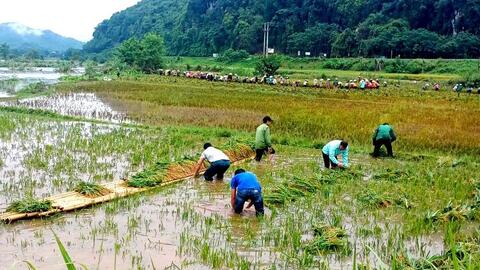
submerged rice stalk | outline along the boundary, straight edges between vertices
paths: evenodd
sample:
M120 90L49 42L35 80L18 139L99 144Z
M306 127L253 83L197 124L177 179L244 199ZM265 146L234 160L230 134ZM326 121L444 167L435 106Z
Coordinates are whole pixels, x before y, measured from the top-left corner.
M272 204L283 205L289 202L295 201L299 198L304 197L316 192L321 187L317 180L313 179L304 179L295 177L290 181L283 181L271 188L269 192L264 196L264 199L267 204Z
M357 201L369 207L380 208L385 208L389 207L393 205L407 209L412 209L413 205L409 200L406 195L403 195L395 198L390 196L386 194L378 194L376 191L366 190L357 197Z
M357 200L361 203L370 207L388 207L392 205L393 201L390 197L383 195L381 195L373 191L367 190L369 191L365 191L357 197Z

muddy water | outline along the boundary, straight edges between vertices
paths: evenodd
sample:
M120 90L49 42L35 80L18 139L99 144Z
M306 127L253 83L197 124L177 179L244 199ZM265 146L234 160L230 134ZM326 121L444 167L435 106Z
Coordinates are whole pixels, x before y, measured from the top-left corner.
M51 96L43 96L23 99L16 101L2 103L5 106L13 106L52 111L63 115L84 117L85 118L103 120L115 123L127 123L132 122L127 119L126 114L114 110L109 105L105 103L93 93L70 93L66 94L59 94Z
M75 261L81 262L91 269L115 269L115 264L117 269L132 269L139 265L151 268L151 262L160 270L172 264L181 265L182 258L176 255L179 234L182 229L182 223L179 216L176 201L181 201L189 204L198 198L196 193L192 192L192 182L175 186L175 190L166 191L142 199L140 205L128 211L121 209L112 214L105 214L105 207L84 210L76 213L65 215L52 223L43 221L25 222L1 228L0 234L6 236L0 239L0 244L9 248L3 249L0 264L6 266L21 265L21 261L26 259L30 261L40 269L65 269L56 245L48 228L50 227L57 233L64 243ZM190 269L199 269L197 264ZM116 252L115 244L120 245Z
M126 210L125 201L119 205L108 204L91 209L87 209L64 215L58 218L45 221L24 221L12 225L0 227L0 244L6 248L1 248L0 265L23 268L22 260L28 260L40 269L66 269L62 263L60 254L49 228L55 231L62 240L75 261L83 263L90 269L116 269L132 269L139 265L149 269L153 269L152 264L159 270L172 265L183 266L182 269L210 269L197 263L185 265L186 260L196 262L196 258L183 257L177 254L179 243L179 236L183 230L200 227L194 217L185 218L181 216L186 212L193 212L202 215L218 215L237 223L241 221L242 217L236 217L226 205L228 192L227 182L206 183L199 180L190 180L165 189L158 193L137 199L130 200L132 205L131 210ZM243 218L254 216L254 212L249 211ZM115 244L119 244L119 248L115 249Z
M252 208L241 217L232 214L229 205L229 190L227 180L224 182L207 183L201 180L193 180L182 183L155 194L113 202L98 207L75 212L44 220L23 221L10 225L0 224L0 269L27 269L24 260L31 262L39 269L65 269L56 243L50 230L53 229L60 237L75 261L85 264L90 269L130 269L140 267L153 269L152 262L158 270L173 265L181 266L185 269L210 269L195 262L199 259L177 255L180 241L179 237L184 230L193 231L197 228L201 228L198 223L201 216L210 216L224 219L241 224L243 218L252 218L255 214ZM99 167L100 162L108 164L104 172L112 175L113 179L119 179L131 170L130 164L124 155L116 153L108 154L84 152L77 144L99 135L106 135L124 129L116 125L109 125L78 122L52 121L34 121L28 118L13 119L16 128L0 140L0 157L2 164L0 171L0 210L4 210L9 202L30 193L38 197L44 197L71 189L70 177L90 180L96 171L82 171L74 166L72 171L64 166L58 174L53 172L52 166L66 158L81 167Z
M211 269L200 262L196 255L180 255L178 250L182 247L181 238L186 231L189 235L202 236L206 231L213 230L208 240L221 247L225 241L223 234L227 231L231 231L232 237L241 244L247 235L254 238L260 238L264 225L254 217L254 210L248 210L242 216L234 215L229 205L228 177L224 182L208 182L198 179L191 179L151 194L145 194L139 197L116 201L92 208L66 214L46 220L24 221L10 225L0 225L0 243L4 248L0 249L0 265L17 269L26 269L22 261L27 259L40 269L65 269L59 252L50 229L56 232L75 261L83 264L89 269L133 269L139 266L146 269L163 269L167 267L186 269ZM265 267L278 262L281 255L267 246L260 248L244 246L240 244L235 252ZM422 247L428 246L426 253L435 254L443 248L437 236L420 238L417 242L411 241L406 243L413 255ZM374 238L357 240L349 239L357 245L358 259L369 260L374 266L377 261L374 254L362 255L366 245L381 250L385 240ZM352 268L352 258L339 258L333 254L324 258L332 269ZM344 224L350 236L356 235L357 226L353 220L344 219ZM252 167L260 176L268 171L268 166L260 166L248 163L246 167ZM211 229L205 229L204 217L211 217L214 221ZM287 166L290 159L279 156L276 165ZM309 211L300 213L303 219L308 220ZM297 207L289 207L283 211L299 211ZM336 209L325 209L326 214ZM249 232L244 225L250 223Z

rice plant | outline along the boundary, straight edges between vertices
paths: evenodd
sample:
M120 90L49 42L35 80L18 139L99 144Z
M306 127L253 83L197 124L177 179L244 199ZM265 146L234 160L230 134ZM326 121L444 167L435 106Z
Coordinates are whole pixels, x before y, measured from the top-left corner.
M443 209L435 211L430 211L425 214L424 221L428 223L442 222L455 221L461 221L470 220L475 217L475 209L468 205L455 205L450 201Z
M131 179L127 180L127 186L138 188L153 187L160 185L167 174L168 169L170 164L169 162L157 162L155 165L148 169L146 169L132 176Z
M328 252L340 252L346 255L350 253L351 249L347 238L348 236L345 229L324 224L317 224L313 226L314 238L307 243L304 247L305 251L309 253L317 255L322 254Z
M52 231L54 235L56 241L61 254L64 260L67 270L76 270L76 268L73 262L73 261L65 248L59 237Z
M335 91L321 91L281 88L273 88L265 85L219 84L212 86L210 82L196 81L193 88L191 79L169 78L149 76L136 81L88 82L61 85L64 91L90 91L98 94L115 104L123 104L130 118L146 124L160 126L174 123L186 126L221 127L238 131L253 130L255 125L263 115L258 111L267 112L280 121L275 121L271 134L287 139L289 144L307 138L310 148L317 140L326 141L333 134L347 135L352 140L365 146L370 142L369 138L381 115L387 114L390 122L401 122L402 140L396 144L406 150L437 149L459 153L479 153L480 138L468 134L475 134L478 120L474 115L478 110L478 101L473 98L467 100L453 99L451 93L444 92L420 96L413 84L405 84L400 92L397 88L382 89L381 95L356 91L346 94L343 100L344 106L340 110L322 105L330 99L335 99L344 95ZM442 109L442 114L431 114L431 107ZM406 107L412 108L409 112L409 117L405 119ZM450 130L444 126L456 126ZM389 108L388 113L380 108ZM407 132L411 130L417 130L420 132ZM330 131L327 136L325 129Z
M290 202L296 201L300 198L307 196L316 192L321 187L317 180L313 179L306 179L294 176L292 180L285 180L282 182L271 187L267 194L263 197L266 203L272 205L284 205Z
M75 186L74 191L86 196L90 197L94 197L103 196L108 194L112 192L111 191L104 187L96 183L90 182L81 181Z
M400 181L403 177L408 177L409 175L409 173L407 171L398 169L391 169L389 168L384 171L378 172L380 173L375 173L372 177L372 179L377 180L383 180L387 181L396 182Z
M32 198L26 198L21 200L11 203L6 210L8 211L22 213L47 212L46 211L50 210L52 206L52 202L47 200L40 200Z

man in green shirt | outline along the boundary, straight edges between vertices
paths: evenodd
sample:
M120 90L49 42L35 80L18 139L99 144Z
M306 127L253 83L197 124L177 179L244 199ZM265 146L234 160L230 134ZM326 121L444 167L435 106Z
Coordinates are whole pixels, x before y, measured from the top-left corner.
M385 124L380 125L375 131L372 137L372 141L374 146L374 151L372 155L373 157L377 157L379 156L379 152L382 145L385 145L389 157L393 157L392 142L396 141L396 133L395 135L393 128L387 123L383 123Z
M255 161L260 162L264 154L271 154L270 159L272 162L275 152L275 151L272 147L271 137L270 132L270 127L273 121L272 120L269 116L265 116L263 119L263 124L257 127L256 132L255 146L256 154Z

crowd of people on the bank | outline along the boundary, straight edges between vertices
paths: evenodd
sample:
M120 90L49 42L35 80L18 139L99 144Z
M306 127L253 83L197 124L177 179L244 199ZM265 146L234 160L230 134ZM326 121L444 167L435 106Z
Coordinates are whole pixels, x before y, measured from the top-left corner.
M255 76L251 77L245 76L241 76L232 73L226 74L221 74L213 72L197 71L163 70L159 70L158 73L165 76L181 77L218 82L230 82L256 84L261 84L313 88L333 89L356 90L373 90L388 86L388 82L385 80L382 82L378 79L365 78L360 76L354 79L343 81L336 78L323 78L310 80L306 79L302 80L293 80L288 77L279 75L271 76ZM480 86L477 88L472 85L471 84L465 87L461 82L454 85L452 90L459 94L465 91L465 93L470 94L475 93L480 94ZM426 81L421 87L422 90L427 91L427 90L440 91L442 86L437 82L431 83ZM414 85L418 83L417 81L413 81ZM398 87L400 85L394 84Z
M480 95L480 85L476 90L475 87L472 85L468 85L467 87L466 85L465 91L467 94L471 94L476 92L476 93ZM462 83L458 83L454 85L453 90L459 94L462 92L463 92L464 86Z
M469 94L473 94L475 93L480 94L480 86L477 87L476 88L474 84L469 84L465 87L463 83L457 83L453 86L452 90L457 93L459 94L463 92L465 89L465 93ZM441 87L439 83L434 83L432 84L428 82L425 82L422 87L422 90L429 90L431 89L435 91L440 91Z
M382 84L379 79L371 79L359 77L348 81L342 81L337 78L332 79L328 78L324 79L302 80L293 80L288 77L279 75L273 76L255 76L251 77L245 76L241 76L231 73L224 75L212 72L194 71L166 70L159 70L159 75L174 76L211 81L222 82L232 82L243 83L260 84L275 85L299 87L307 87L331 89L377 89L381 86L387 87L387 83L385 80Z
M256 175L243 169L237 169L230 183L231 193L231 206L234 212L238 214L242 213L246 202L249 202L247 209L255 205L256 215L260 216L264 214L264 208L261 185ZM210 165L206 170L204 174L205 181L223 180L225 174L231 165L229 157L210 143L204 143L203 150L194 172L195 177L198 177L203 164L207 161ZM333 140L324 145L321 151L324 163L325 169L345 169L349 167L349 145L347 141L343 140ZM255 162L261 162L263 156L268 156L269 161L273 163L276 151L273 149L270 128L273 122L269 116L265 116L261 125L257 126L255 138ZM392 143L398 138L392 128L388 123L384 123L375 130L372 137L372 141L374 148L372 155L375 158L380 156L380 148L385 145L388 157L393 157Z

